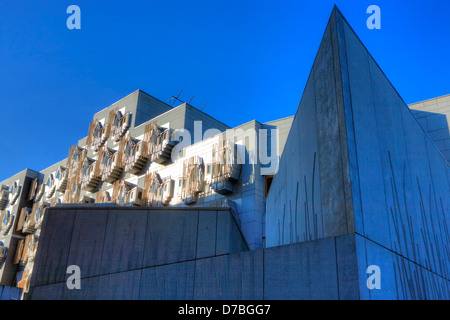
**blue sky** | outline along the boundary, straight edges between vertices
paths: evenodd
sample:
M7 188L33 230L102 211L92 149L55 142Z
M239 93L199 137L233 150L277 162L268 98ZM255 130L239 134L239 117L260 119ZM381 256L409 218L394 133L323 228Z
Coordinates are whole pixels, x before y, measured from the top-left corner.
M139 88L165 102L183 88L181 99L188 100L195 95L191 105L201 108L206 102L205 112L232 127L254 119L263 122L294 115L332 8L335 2L346 18L405 101L411 103L449 93L450 53L450 0L420 1L382 0L251 1L247 0L174 1L170 0L152 1L19 0L11 1L1 0L0 6L0 84L1 126L3 137L0 141L0 181L26 168L41 170L65 158L70 147L86 135L93 114ZM68 30L66 8L73 3L81 8L81 30ZM381 8L381 30L368 30L366 8L373 3Z

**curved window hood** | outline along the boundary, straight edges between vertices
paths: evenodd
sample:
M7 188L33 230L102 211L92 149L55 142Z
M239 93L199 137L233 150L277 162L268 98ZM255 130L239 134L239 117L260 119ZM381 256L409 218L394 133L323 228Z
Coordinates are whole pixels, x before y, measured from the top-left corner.
M104 145L108 138L107 131L107 126L102 126L101 122L97 121L94 128L92 146L94 151L97 151Z
M128 112L123 115L120 111L117 111L114 117L114 120L112 128L112 136L114 141L117 142L124 136L130 126L131 122L131 114L132 113Z
M102 175L101 180L110 183L112 183L118 180L122 174L123 170L122 156L121 152L112 150L113 149L106 148L105 153L104 151L103 158L101 164L101 169Z
M91 192L95 191L98 187L101 180L100 165L101 163L92 159L87 158L84 162L82 169L81 178L81 188Z
M47 190L45 194L47 199L51 198L54 194L56 190L56 186L55 179L54 180L53 174L50 174L47 180L46 184L46 188Z
M5 259L6 259L7 247L6 248L2 242L0 242L0 269L2 266L2 264Z
M144 189L143 194L146 205L151 206L160 206L161 204L161 180L158 173L156 172L151 172L146 175L144 179Z
M171 153L173 148L177 142L171 140L173 130L170 128L164 129L155 125L151 131L151 135L149 141L149 152L151 156L151 161L156 163L163 164L168 163L171 159Z
M41 204L37 203L34 203L31 212L29 211L26 212L26 216L24 220L22 232L25 233L31 233L35 232L36 229L41 226L45 213L45 209L50 205L46 202L45 202Z
M205 182L204 177L204 170L203 161L201 157L197 156L193 156L183 162L183 168L182 185L181 196L185 204L191 204L197 202L198 194L203 191Z
M228 141L221 143L217 143L213 145L212 154L212 163L208 165L207 173L209 171L211 182L211 187L215 192L223 195L228 194L233 192L233 185L239 178L242 165L237 163L237 153L235 144Z
M36 193L38 186L38 180L36 177L32 182L30 187L27 199L29 201L33 201L36 194Z
M6 209L5 208L9 198L9 191L7 186L2 185L0 189L0 210Z
M19 196L20 192L21 192L22 186L18 185L17 181L16 183L15 181L12 187L11 186L11 190L10 195L11 193L10 205L14 205Z
M36 194L35 201L38 202L41 200L45 192L46 188L46 187L45 183L41 183L38 188Z
M56 191L60 192L64 192L66 190L68 182L69 175L69 171L66 167L60 166L56 174L56 181L55 183L56 187Z
M120 205L123 205L138 206L142 205L142 189L126 181L122 181L119 186L118 194L117 196L116 203Z
M149 159L148 150L148 143L145 141L139 141L129 136L127 138L123 161L125 166L124 167L124 172L129 172L133 174L139 174L144 168L147 164Z
M12 225L14 221L14 215L11 214L9 210L2 210L0 214L0 234L3 235L7 235L11 229Z

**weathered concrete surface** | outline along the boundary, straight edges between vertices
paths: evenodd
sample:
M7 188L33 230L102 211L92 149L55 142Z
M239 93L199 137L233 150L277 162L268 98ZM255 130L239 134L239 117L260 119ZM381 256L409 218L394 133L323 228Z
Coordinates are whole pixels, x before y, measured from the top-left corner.
M450 167L432 139L424 130L390 82L338 10L332 13L294 120L280 163L279 170L272 183L266 205L266 236L267 246L274 246L353 233L360 235L375 244L409 260L419 270L428 270L442 280L442 286L448 291L450 276L449 235L450 189ZM410 277L410 273L400 268L392 280ZM387 251L380 251L387 260L378 262L388 269L392 268ZM444 297L437 284L427 297ZM380 296L403 298L392 287L389 294ZM432 118L431 126L438 131L442 125ZM358 269L362 268L364 260L357 257ZM413 277L409 280L417 287L419 279ZM379 297L374 293L362 297Z
M443 96L415 103L409 105L409 106L416 118L417 118L424 129L429 135L448 162L450 162L450 94L448 94Z
M354 231L354 220L347 218L353 215L346 212L352 209L350 181L349 170L345 166L349 164L345 157L348 153L341 78L337 56L339 52L336 34L336 14L333 12L323 38L292 125L279 166L279 171L275 176L270 189L266 206L266 239L267 247L335 236Z
M51 207L45 216L31 283L31 287L51 286L57 290L56 284L65 282L71 274L66 273L67 267L71 265L80 266L81 277L94 287L105 288L96 293L86 288L76 292L63 292L63 296L68 298L93 297L104 299L122 298L133 299L139 296L132 290L132 286L119 294L115 288L125 281L139 284L143 268L168 265L179 262L249 250L229 209L223 208L133 208L92 206L88 207ZM172 271L167 280L176 279ZM153 274L144 273L141 277L148 278Z
M203 300L208 299L232 300L295 299L359 299L358 273L354 271L356 256L356 247L353 234L340 237L324 239L272 248L225 254L188 261L177 262L121 272L92 276L87 278L81 277L81 290L68 290L65 282L50 283L33 287L27 299L89 299L112 300L130 299L134 300L161 299ZM346 271L346 265L351 267Z

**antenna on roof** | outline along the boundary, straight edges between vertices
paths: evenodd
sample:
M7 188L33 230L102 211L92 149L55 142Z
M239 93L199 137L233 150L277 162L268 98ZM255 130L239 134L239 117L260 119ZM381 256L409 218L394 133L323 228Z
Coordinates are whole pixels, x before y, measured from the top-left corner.
M179 98L179 97L183 91L183 89L182 89L177 96L172 96L172 98L168 99L169 105L173 106L176 100L182 103L186 103L186 102L180 99ZM187 104L190 104L193 99L194 99L195 95L194 94ZM205 103L203 107L199 110L201 111L203 110L207 103Z
M202 111L203 110L207 103L203 104L205 105L199 110Z
M179 97L183 91L183 89L182 89L177 96L171 96L173 97L168 100L169 101L169 105L173 106L172 105L176 102L174 101L179 101L183 103L185 102L181 100L177 97Z

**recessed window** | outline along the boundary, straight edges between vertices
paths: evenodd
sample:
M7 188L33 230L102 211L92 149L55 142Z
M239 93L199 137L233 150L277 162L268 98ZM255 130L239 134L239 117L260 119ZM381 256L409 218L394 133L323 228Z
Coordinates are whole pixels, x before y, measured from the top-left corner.
M271 184L273 180L273 175L269 176L265 176L265 197L267 197Z

